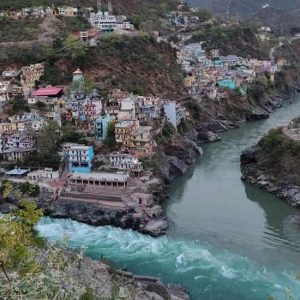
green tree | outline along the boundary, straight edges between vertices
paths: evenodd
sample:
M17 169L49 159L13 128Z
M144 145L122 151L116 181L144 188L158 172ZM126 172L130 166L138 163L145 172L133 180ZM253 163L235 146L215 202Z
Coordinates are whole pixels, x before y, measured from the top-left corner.
M20 187L20 189L23 194L27 194L32 197L36 197L39 196L40 192L40 189L38 185L29 183L30 182L25 182L27 183L23 183Z
M86 94L88 94L95 90L96 86L95 82L92 79L84 77L83 79L79 80L72 81L72 82L69 87L70 92L74 92L77 93L82 92Z
M30 110L28 105L26 101L22 95L16 95L12 100L8 102L8 114L12 116L13 115L25 112L29 112Z
M105 138L104 144L111 149L112 149L116 146L115 129L115 123L113 122L112 121L109 125L106 140Z
M14 213L8 214L0 218L0 263L2 267L2 271L12 268L16 268L21 275L38 271L39 268L36 262L32 260L33 256L33 252L30 248L34 245L38 245L38 241L34 234L34 228L37 223L43 214L42 210L37 208L35 203L25 200L20 192L16 191L10 182L6 182L4 185L3 197L7 197L11 196L15 198L19 201L20 209Z
M197 11L196 15L198 16L200 21L203 22L207 21L212 18L212 13L206 10L201 10Z
M72 37L68 37L63 43L66 51L74 62L82 62L86 56L87 55L88 47L87 45L76 39Z
M142 17L139 15L134 15L132 16L128 19L131 24L133 24L136 29L139 30L141 26Z
M40 132L38 136L37 145L38 152L45 155L50 154L57 151L58 149L61 137L61 128L56 122L52 121L50 121L47 126L44 127Z

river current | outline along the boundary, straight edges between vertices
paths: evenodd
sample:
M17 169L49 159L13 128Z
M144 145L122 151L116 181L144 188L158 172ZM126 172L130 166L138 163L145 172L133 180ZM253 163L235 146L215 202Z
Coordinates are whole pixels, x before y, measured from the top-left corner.
M180 284L188 289L193 300L267 300L270 295L279 300L287 300L287 290L290 290L296 300L300 300L300 283L295 279L300 272L300 211L290 207L275 197L243 183L241 179L239 156L245 148L256 143L269 129L288 122L300 114L300 97L296 97L291 105L287 104L273 113L267 120L244 124L241 128L222 134L223 141L203 146L204 155L184 176L176 180L172 185L170 198L164 206L171 222L171 226L167 235L160 238L152 238L132 231L109 227L95 227L68 220L44 218L38 226L39 233L54 243L67 235L70 248L78 250L83 249L85 254L95 259L103 257L119 268L127 267L128 270L136 273L161 277L164 282Z

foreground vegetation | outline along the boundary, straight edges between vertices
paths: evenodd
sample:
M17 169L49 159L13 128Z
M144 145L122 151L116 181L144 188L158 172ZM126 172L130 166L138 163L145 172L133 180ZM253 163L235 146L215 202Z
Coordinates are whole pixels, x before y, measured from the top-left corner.
M42 299L49 300L71 300L75 299L82 300L111 300L134 299L135 287L134 282L126 279L113 273L113 270L109 271L109 267L101 263L96 263L89 259L85 258L80 254L71 253L66 250L66 241L61 241L58 249L46 243L42 238L38 236L35 227L43 215L43 211L37 208L35 203L29 200L25 200L24 195L9 182L5 182L2 187L0 195L4 198L13 198L18 201L18 209L11 213L0 216L0 298L9 300L22 299L38 300Z

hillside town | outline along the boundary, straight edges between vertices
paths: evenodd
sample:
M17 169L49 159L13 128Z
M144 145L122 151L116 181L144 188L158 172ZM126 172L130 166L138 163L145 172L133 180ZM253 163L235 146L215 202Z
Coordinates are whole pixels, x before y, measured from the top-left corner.
M3 70L0 79L0 153L3 160L2 168L5 178L17 183L29 182L38 185L48 193L47 200L75 203L79 200L94 203L101 207L134 214L140 221L143 227L149 227L152 234L163 231L167 226L162 209L150 190L155 176L152 168L146 165L158 154L160 144L157 137L162 135L167 127L178 133L191 119L191 113L179 99L112 88L105 90L79 68L72 70L72 74L68 74L69 82L53 86L42 83L42 79L49 66L42 61L18 68L13 66ZM199 25L208 26L213 25L209 13L202 17L196 9L187 10L186 2L178 4L177 10L166 15L168 24L177 34L178 42L169 42L176 53L177 63L184 74L184 83L188 97L197 101L206 98L213 102L232 97L233 93L239 97L247 97L248 87L261 75L267 75L272 84L276 75L287 63L282 59L261 60L254 58L244 58L234 54L224 56L220 49L206 50L207 41L197 42L188 42L192 37L191 31ZM91 48L100 43L102 36L125 34L125 38L129 38L129 34L138 31L126 16L115 14L111 1L97 1L97 7L85 7L57 6L24 8L20 10L1 11L0 17L16 19L43 18L48 16L73 18L82 17L92 28L86 31L71 32L70 35L84 41L91 41L84 46ZM258 32L260 40L267 40L271 31L269 27L262 27ZM168 38L160 36L157 31L154 35L158 43L168 42ZM53 134L51 145L47 144L47 138ZM224 22L221 26L230 26L229 22Z
M275 62L271 60L261 60L254 58L250 59L240 57L234 54L225 56L221 55L219 49L213 49L207 52L203 48L204 40L203 42L184 45L177 51L177 60L186 74L185 83L189 90L189 94L193 97L201 97L206 96L213 100L219 100L229 96L228 91L236 91L242 96L247 95L247 88L260 74L269 74L270 81L274 83L275 77L275 73L281 70L285 63L282 59Z
M168 226L161 208L149 188L155 178L152 169L144 166L157 154L158 148L157 136L161 135L167 125L177 133L183 123L190 119L190 114L178 99L164 98L153 95L141 95L115 88L104 92L79 68L72 71L70 83L54 86L42 85L40 81L46 70L43 62L3 70L0 79L0 153L4 162L3 167L4 177L16 183L30 183L38 185L48 193L47 200L74 203L80 201L97 204L100 208L126 212L133 215L140 220L141 228L154 235L162 233ZM224 57L217 48L210 51L203 50L205 42L185 44L190 35L183 35L179 44L173 44L177 53L177 62L181 67L185 75L185 83L189 96L196 99L206 96L213 101L228 97L233 90L242 98L247 94L247 87L260 73L268 73L272 82L275 74L283 67L285 61L271 61L243 58L233 54ZM1 12L1 16L12 18L43 18L49 15L72 17L83 16L90 24L92 29L78 34L81 40L99 39L102 34L132 32L136 30L125 16L114 15L111 0L105 9L99 1L96 12L91 8L80 9L72 7L39 7L25 8L20 11ZM192 28L200 22L197 16L174 13L168 16L171 26L177 27ZM58 149L47 151L47 138L52 130L57 133L56 139L60 139ZM40 153L44 155L40 160L41 165L37 165L35 157ZM53 143L58 143L54 138Z
M142 220L149 222L153 219L159 219L162 215L161 207L156 205L151 194L149 194L147 186L151 173L143 170L142 158L149 158L155 154L157 146L155 136L160 133L166 121L176 129L187 114L177 101L151 96L142 96L117 89L110 91L105 100L95 88L87 89L85 76L80 69L74 70L72 81L69 86L52 86L35 88L35 82L39 80L43 73L43 63L23 67L19 70L4 71L2 75L1 105L4 112L11 100L18 96L19 101L25 101L27 111L20 114L7 115L3 112L0 124L0 149L3 160L15 166L5 172L5 176L15 182L30 182L52 191L55 201L78 201L79 198L88 201L96 202L102 207L112 208L118 210L128 210L140 215ZM54 123L59 127L71 126L73 130L86 137L85 144L75 143L62 143L60 147L60 161L55 170L49 166L30 168L26 163L26 159L41 149L39 145L40 132ZM105 152L101 151L111 138L114 145L111 152Z

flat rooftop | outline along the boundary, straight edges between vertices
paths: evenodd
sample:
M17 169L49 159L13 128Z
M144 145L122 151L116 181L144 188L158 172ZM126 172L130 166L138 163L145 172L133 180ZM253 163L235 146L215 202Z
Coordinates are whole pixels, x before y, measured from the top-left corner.
M72 174L71 179L76 180L91 180L108 181L112 181L125 182L128 180L129 176L128 174L113 173L103 172L95 173L97 172L85 173L76 173L76 172Z
M5 173L6 175L11 176L24 176L28 173L29 173L30 170L28 169L15 169L11 170Z

